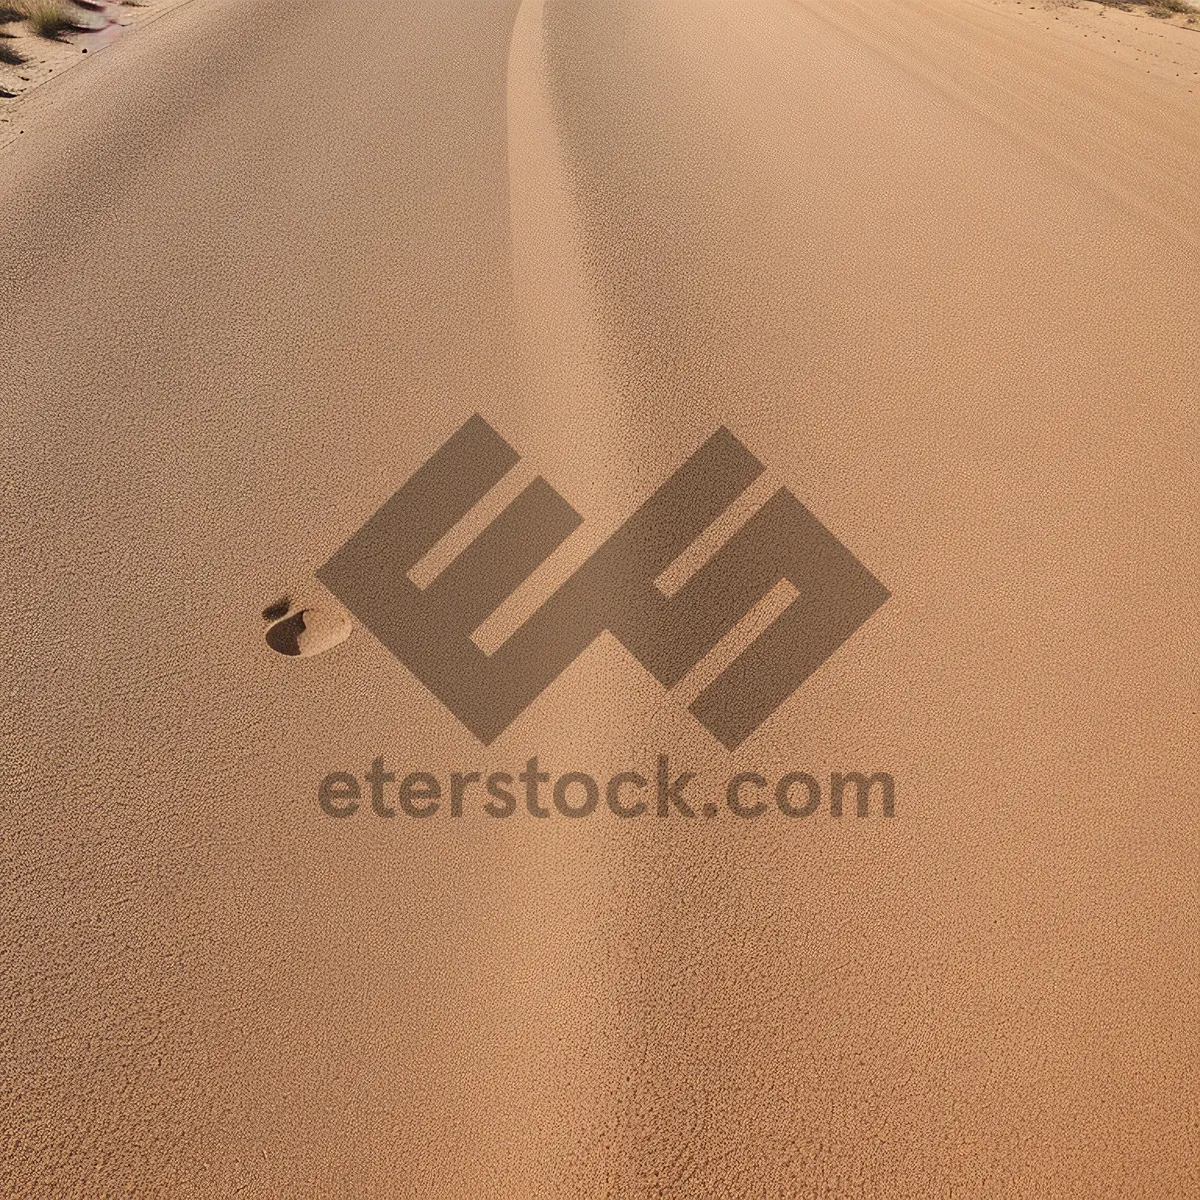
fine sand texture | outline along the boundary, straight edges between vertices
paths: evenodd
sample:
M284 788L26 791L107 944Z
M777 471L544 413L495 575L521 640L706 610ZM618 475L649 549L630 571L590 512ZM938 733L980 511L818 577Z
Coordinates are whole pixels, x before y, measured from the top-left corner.
M0 855L0 1195L24 1197L411 1197L437 1200L764 1197L882 1200L1182 1200L1200 1195L1197 567L1200 32L1138 12L980 0L195 0L141 26L19 102L22 133L0 152L0 570L3 818ZM475 412L521 454L512 491L540 475L577 510L580 526L474 635L496 647L720 426L767 466L756 502L787 486L888 589L891 598L734 752L687 711L717 663L666 691L614 636L603 634L486 747L317 580L332 555ZM719 797L732 774L890 772L896 814L735 817L489 816L325 816L317 789L329 772L518 772L534 754L545 772L653 773L660 753Z

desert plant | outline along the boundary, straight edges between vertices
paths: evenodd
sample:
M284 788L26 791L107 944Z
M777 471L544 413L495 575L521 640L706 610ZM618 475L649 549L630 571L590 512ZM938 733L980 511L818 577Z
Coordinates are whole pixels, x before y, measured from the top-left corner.
M70 11L68 5L61 0L20 0L19 6L31 28L39 36L52 39L57 38L70 26Z

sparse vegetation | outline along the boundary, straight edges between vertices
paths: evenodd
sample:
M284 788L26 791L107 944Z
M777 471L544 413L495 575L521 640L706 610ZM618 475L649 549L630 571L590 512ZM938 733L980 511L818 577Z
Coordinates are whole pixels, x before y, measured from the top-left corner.
M1192 17L1200 11L1190 0L1097 0L1097 2L1107 7L1113 7L1125 11L1132 11L1136 8L1144 8L1153 16L1167 18L1177 15Z
M41 37L52 39L60 37L62 33L70 27L70 5L63 0L13 0L5 9L17 11L28 23L33 32Z
M1154 17L1169 19L1176 16L1187 17L1187 25L1196 25L1200 18L1200 0L1094 0L1102 8L1113 8L1126 12L1143 11ZM1077 9L1081 7L1082 0L1044 0L1044 6L1048 9L1066 8Z

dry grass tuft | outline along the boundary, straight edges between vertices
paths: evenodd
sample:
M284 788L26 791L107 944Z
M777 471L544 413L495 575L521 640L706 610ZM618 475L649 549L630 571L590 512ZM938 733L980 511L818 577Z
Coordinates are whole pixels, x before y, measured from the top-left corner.
M35 34L44 38L57 39L70 27L71 7L62 0L10 0L11 6L22 14Z

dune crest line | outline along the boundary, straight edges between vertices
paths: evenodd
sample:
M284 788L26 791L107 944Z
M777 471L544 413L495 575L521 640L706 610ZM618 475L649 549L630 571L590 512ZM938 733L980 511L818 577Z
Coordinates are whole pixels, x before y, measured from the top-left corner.
M582 235L574 195L554 118L544 48L545 0L523 0L514 22L510 44L507 77L507 140L511 253L517 347L524 393L528 401L566 412L583 421L589 433L614 432L596 405L606 391L601 360L601 323L586 270Z

